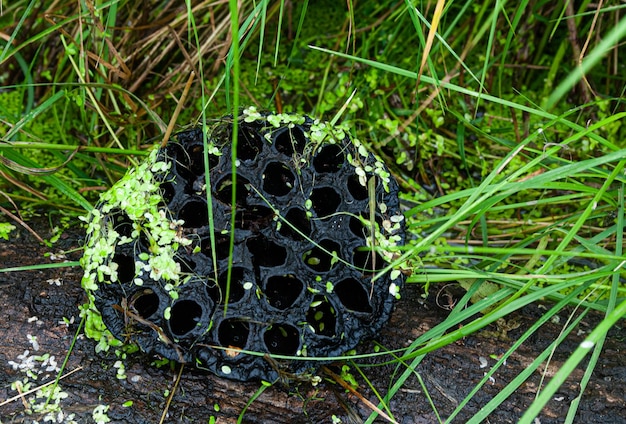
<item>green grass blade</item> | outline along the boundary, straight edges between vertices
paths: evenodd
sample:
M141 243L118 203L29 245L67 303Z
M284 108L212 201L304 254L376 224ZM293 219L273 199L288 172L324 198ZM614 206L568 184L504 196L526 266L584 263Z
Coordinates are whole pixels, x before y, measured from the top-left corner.
M594 370L598 362L606 337L606 333L601 335L595 347L580 383L580 393L571 403L566 418L566 423L569 424L573 423L579 405L585 390L592 376ZM620 285L620 274L615 272L612 277L611 291L607 308L607 314L614 310ZM617 215L617 228L624 228L625 201L624 196L624 184L622 184L619 191L619 209ZM619 257L622 255L623 239L623 232L619 231L616 235L615 257ZM623 261L620 263L615 263L616 269L622 267Z
M258 81L258 79L262 57L262 52L264 45L265 31L267 10L267 6L268 2L265 0L260 3L261 13L261 19L259 35L259 47L258 49L257 60L255 78L255 85Z
M484 422L494 410L498 407L526 381L550 356L559 344L575 329L585 316L585 312L579 316L566 328L560 333L558 338L553 341L550 345L535 357L533 361L508 384L501 390L485 405L481 407L480 411L467 421L467 424L478 424ZM512 347L497 363L487 374L486 378L491 377L494 373L515 350ZM450 419L458 414L470 399L470 395L475 394L480 385L477 386L451 415ZM515 343L515 349L517 349L521 343Z
M25 22L27 18L31 13L34 7L40 3L35 0L31 0L28 4L23 13L22 11L21 17L14 30L8 39L5 47L0 54L0 64L2 64L7 57L9 52L9 48L13 43Z
M280 49L281 37L282 25L284 17L284 12L285 0L280 0L280 3L278 16L277 31L275 46L275 50L273 66L276 67L278 62L278 57Z
M232 68L227 67L226 71L229 75L232 69L233 77L233 100L232 104L233 126L231 142L231 207L229 249L227 274L225 295L224 300L224 316L226 315L230 292L232 272L234 244L237 201L236 195L237 157L238 127L238 122L240 94L240 72L239 41L239 18L237 0L229 0L229 8L231 16L231 33L232 43L230 52L231 56L230 61Z
M520 419L519 424L532 424L534 420L540 413L544 406L549 402L552 397L587 354L604 338L606 334L615 324L619 320L623 318L626 313L626 299L615 308L585 339L574 352L566 361L558 372L553 377L539 396L530 406Z
M80 263L77 261L67 261L69 262L56 263L42 264L28 265L12 267L4 268L0 268L0 273L17 272L27 271L48 269L65 268L71 268L80 266Z
M574 69L554 90L546 102L545 109L552 109L560 99L564 96L605 56L611 49L615 47L626 34L626 17L623 17L607 34L603 36L597 45L586 57L579 66Z

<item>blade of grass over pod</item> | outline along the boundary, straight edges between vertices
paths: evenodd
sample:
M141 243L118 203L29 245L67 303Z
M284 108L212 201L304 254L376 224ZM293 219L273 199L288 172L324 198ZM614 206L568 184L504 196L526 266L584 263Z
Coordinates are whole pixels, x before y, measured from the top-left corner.
M198 69L201 97L201 102L203 106L200 113L200 125L202 129L203 156L204 172L204 183L206 187L211 187L211 183L209 163L209 145L207 137L209 130L207 124L206 108L211 102L215 93L215 91L209 99L206 99L206 92L203 61L202 56L198 54ZM215 233L215 225L213 211L213 199L208 189L205 196L207 207L207 214L209 229L209 239L211 254L210 260L215 271L213 278L217 281L218 274ZM196 46L197 51L201 52L199 33L194 16L191 4L187 1L187 14L188 30ZM217 84L216 91L224 83L225 73Z
M229 0L229 8L231 16L231 33L232 43L230 51L230 68L227 63L226 72L228 76L232 71L233 79L232 89L233 91L232 114L233 118L233 126L231 142L231 207L230 228L228 264L226 284L226 291L224 299L224 316L226 316L230 293L232 275L234 242L235 236L237 199L236 194L237 186L236 182L237 168L238 118L239 113L240 73L239 35L239 23L238 6L236 0ZM227 93L230 89L227 83Z

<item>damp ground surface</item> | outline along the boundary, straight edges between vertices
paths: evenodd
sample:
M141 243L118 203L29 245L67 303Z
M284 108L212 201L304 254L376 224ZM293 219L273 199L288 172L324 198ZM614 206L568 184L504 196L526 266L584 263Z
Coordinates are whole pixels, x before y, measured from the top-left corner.
M34 388L55 378L57 372L44 369L55 365L49 360L44 366L35 361L32 373L38 376L24 381L27 373L14 369L14 364L24 364L31 355L52 355L59 367L71 344L78 326L78 307L85 300L80 284L81 272L77 267L0 273L0 405L0 422L43 422L43 414L27 414L28 402L35 394L20 395L10 385L18 379ZM344 423L361 422L372 412L363 402L334 383L323 381L315 387L307 383L270 387L246 407L260 387L261 383L236 383L187 368L183 372L164 421L168 423L235 423L244 410L242 423L332 423L335 415ZM76 423L93 422L92 411L99 405L108 405L109 422L158 423L166 406L167 394L173 389L179 369L158 368L152 363L156 358L135 353L125 361L126 379L118 379L115 354L95 354L93 341L79 336L63 373L74 372L60 381L61 390L67 395L59 403L63 415L53 414L62 422L72 415ZM443 421L476 385L495 362L491 357L502 354L545 310L539 305L526 308L500 325L495 325L478 334L428 354L415 371L419 374ZM609 333L605 348L581 402L575 422L594 423L626 423L626 325L622 319ZM388 348L400 348L445 319L447 312L432 299L422 300L420 287L406 287L390 321L377 340ZM549 323L517 350L510 359L472 399L452 422L464 423L534 360L558 335L568 317L564 310L561 324ZM81 246L80 232L69 232L51 249L43 246L21 228L11 233L11 241L0 241L0 264L5 267L62 262L63 258L43 255ZM417 378L411 377L390 402L390 410L399 423L436 423L437 419ZM542 383L542 374L535 373L484 422L514 424L531 403ZM578 395L578 384L584 373L584 362L558 391L539 417L541 424L564 422L568 406ZM546 382L602 317L592 313L583 319L577 335L572 335L556 350L546 371ZM393 375L404 370L388 365L362 369L379 392L385 392ZM354 371L362 395L377 404L375 395ZM78 260L79 253L65 255L67 260Z

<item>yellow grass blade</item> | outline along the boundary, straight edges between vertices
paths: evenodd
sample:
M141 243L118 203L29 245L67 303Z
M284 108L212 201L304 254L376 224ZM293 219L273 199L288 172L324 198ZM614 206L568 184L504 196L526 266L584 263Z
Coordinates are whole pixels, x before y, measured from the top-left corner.
M442 13L444 8L445 0L438 0L435 9L429 32L424 49L420 66L417 76L416 85L418 84L431 49Z

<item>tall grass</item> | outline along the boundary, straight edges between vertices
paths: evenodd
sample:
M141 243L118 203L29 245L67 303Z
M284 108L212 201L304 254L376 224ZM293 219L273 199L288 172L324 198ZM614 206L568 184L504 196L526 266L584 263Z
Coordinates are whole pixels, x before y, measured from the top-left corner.
M571 2L526 1L388 2L384 7L376 2L284 2L272 2L166 2L142 16L127 2L44 4L23 1L7 5L0 22L8 35L0 52L0 105L2 159L0 192L26 212L45 207L59 208L70 217L92 208L97 192L106 188L163 133L189 74L198 76L177 124L181 127L237 110L244 104L334 117L340 110L356 136L386 160L400 182L411 239L399 251L396 263L409 275L406 283L431 288L440 283L458 283L467 291L443 321L388 358L398 369L385 388L371 386L379 401L378 408L393 417L391 401L408 382L425 356L536 302L550 300L550 308L514 342L445 421L454 419L514 352L557 314L574 309L561 334L533 362L467 422L482 422L524 383L592 310L605 316L539 393L520 421L530 423L583 358L589 356L578 397L571 404L565 422L574 422L581 397L598 362L608 331L626 313L623 242L626 151L620 142L625 134L623 94L626 86L620 67L626 26L621 5L597 6L583 0L575 11ZM9 100L9 93L17 93L19 101ZM442 13L432 26L435 9ZM374 411L366 422L373 422L378 414ZM369 368L358 368L366 379Z

